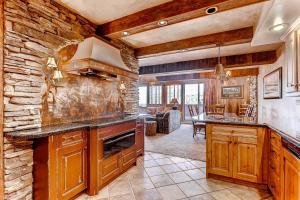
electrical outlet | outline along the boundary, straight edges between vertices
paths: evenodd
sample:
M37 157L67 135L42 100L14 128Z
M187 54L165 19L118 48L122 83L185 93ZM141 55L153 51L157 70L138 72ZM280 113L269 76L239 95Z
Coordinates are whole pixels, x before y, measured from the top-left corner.
M296 105L299 106L300 106L300 99L296 100Z

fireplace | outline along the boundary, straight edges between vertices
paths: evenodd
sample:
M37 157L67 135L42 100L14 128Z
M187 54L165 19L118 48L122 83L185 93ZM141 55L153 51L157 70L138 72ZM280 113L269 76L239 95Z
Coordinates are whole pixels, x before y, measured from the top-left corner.
M133 129L131 130L116 136L108 138L105 138L103 142L104 151L103 152L103 157L106 158L117 153L134 145L135 143L135 129Z

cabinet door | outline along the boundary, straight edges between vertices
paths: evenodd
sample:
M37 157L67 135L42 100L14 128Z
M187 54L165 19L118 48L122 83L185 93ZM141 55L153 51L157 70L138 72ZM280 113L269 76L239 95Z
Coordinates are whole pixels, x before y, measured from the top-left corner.
M136 152L137 156L145 154L144 153L144 124L142 120L138 120L140 121L137 121L136 132L135 141L136 139Z
M253 182L259 182L260 177L261 161L262 148L258 144L258 138L256 129L244 129L240 132L236 131L233 132L234 139L233 156L233 177L242 180Z
M297 45L297 65L296 69L297 73L297 83L298 91L300 91L300 28L296 31Z
M87 159L86 138L86 134L82 131L78 131L66 134L59 136L57 143L58 143L57 154L57 177L58 183L57 181L58 191L58 199L69 199L73 197L78 194L86 188L87 184Z
M287 72L287 90L285 90L289 93L298 91L297 90L297 86L298 84L297 77L297 34L294 30L288 37L286 43L286 54Z
M283 150L284 158L284 200L299 200L300 198L300 160L298 159L287 150L285 149Z
M232 148L231 133L227 133L225 130L224 132L218 127L213 127L213 130L209 133L207 135L207 142L208 148L207 146L208 154L208 164L207 169L209 174L210 173L224 176L231 177L232 175Z

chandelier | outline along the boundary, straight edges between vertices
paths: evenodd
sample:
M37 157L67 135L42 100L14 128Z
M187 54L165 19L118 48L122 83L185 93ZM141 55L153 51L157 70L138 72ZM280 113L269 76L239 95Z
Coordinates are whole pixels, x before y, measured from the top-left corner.
M228 79L227 75L224 69L224 67L221 63L221 57L220 44L219 46L218 59L218 63L215 68L215 74L217 79L221 81L226 81L224 80Z

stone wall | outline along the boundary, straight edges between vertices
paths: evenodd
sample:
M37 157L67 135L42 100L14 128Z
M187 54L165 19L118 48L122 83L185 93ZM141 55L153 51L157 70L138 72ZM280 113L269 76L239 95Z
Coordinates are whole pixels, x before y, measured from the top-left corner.
M50 0L4 0L4 26L5 24L4 49L4 132L29 129L41 127L42 122L41 118L42 100L42 88L45 81L42 68L46 63L48 56L54 56L56 51L69 44L77 43L86 37L91 36L95 31L95 25L80 16L57 4ZM33 153L31 141L20 141L10 138L4 138L4 171L5 199L13 200L18 199L32 199L32 179ZM136 96L137 90L136 88L128 88L128 94L125 99L126 101L126 110L130 112L135 112L137 103ZM133 55L132 50L123 46L124 56L125 60L131 64L132 69L137 67L136 59L130 57ZM132 87L136 86L134 82L128 81L128 85Z

